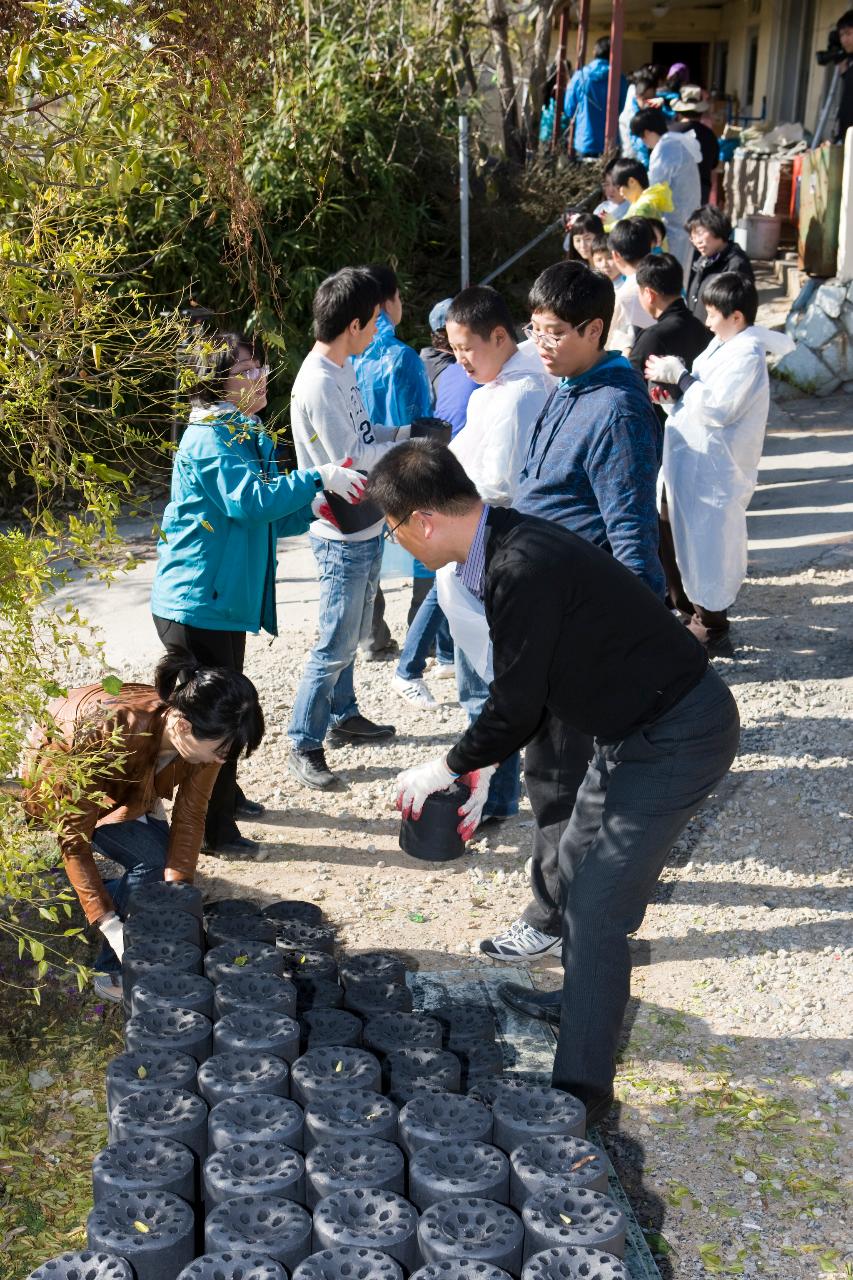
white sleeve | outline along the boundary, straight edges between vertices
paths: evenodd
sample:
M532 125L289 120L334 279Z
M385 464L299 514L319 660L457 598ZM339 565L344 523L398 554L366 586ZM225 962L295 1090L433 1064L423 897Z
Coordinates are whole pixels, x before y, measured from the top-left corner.
M295 388L290 412L299 467L320 465L324 462L339 462L348 456L356 468L368 471L394 445L398 428L372 425L353 377L352 386L342 385L333 377L319 370L316 375L304 380L302 386Z
M705 379L700 378L689 386L678 406L680 413L689 415L691 419L702 422L709 429L725 428L741 420L752 401L760 394L762 381L767 379L766 365L763 357L757 359L754 353L745 353L742 357L724 363L709 372Z

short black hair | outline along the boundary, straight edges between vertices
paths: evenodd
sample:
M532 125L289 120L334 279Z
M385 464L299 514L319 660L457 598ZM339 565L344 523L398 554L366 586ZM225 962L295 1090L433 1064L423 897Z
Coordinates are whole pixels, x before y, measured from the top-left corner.
M479 500L478 490L456 456L445 446L429 438L420 438L400 444L387 452L371 470L365 493L366 497L378 504L385 514L394 522L404 520L415 511L430 511L450 515L466 514Z
M618 160L614 165L610 174L611 180L615 186L619 187L627 184L632 179L636 180L644 190L649 186L648 169L638 160L626 157Z
M630 125L630 133L634 136L641 138L646 131L652 132L662 135L668 132L668 120L662 109L655 107L646 107L638 110L631 120Z
M611 249L619 253L630 265L634 265L651 252L654 247L654 237L651 227L645 218L636 217L620 219L610 230L609 239Z
M235 761L243 754L248 757L256 750L263 738L265 730L264 716L254 684L243 674L230 668L203 666L183 652L168 652L160 661L156 669L154 683L160 697L187 720L196 739L223 742L230 760Z
M367 268L346 267L323 280L315 294L313 302L313 317L315 338L322 342L330 342L341 335L353 321L357 320L361 328L365 327L371 319L377 306L381 305L381 290Z
M667 228L665 222L661 219L647 215L643 215L643 220L647 222L654 232L658 232L662 241L666 238L667 232Z
M672 254L665 253L659 254L651 253L642 259L637 269L636 276L637 286L643 288L650 288L663 297L677 297L681 295L683 280L683 270L681 264Z
M635 94L638 99L649 95L653 95L654 91L657 87L657 82L651 75L644 71L637 75L634 81Z
M603 324L599 345L603 349L611 324L615 303L615 293L611 279L578 262L564 261L546 268L537 278L529 294L528 302L531 313L548 311L575 327L597 318L602 320Z
M225 395L225 382L244 351L264 365L266 359L263 345L259 338L235 331L197 332L198 326L193 326L190 343L180 352L181 363L187 371L187 393L193 406L200 407L209 407L223 400Z
M380 305L384 306L386 302L391 301L399 291L399 282L395 271L389 266L385 264L372 264L365 269L375 281L380 291Z
M697 227L705 228L721 240L726 241L731 237L732 229L731 221L723 211L715 206L707 204L695 210L688 219L685 226L688 233Z
M609 60L611 53L611 41L609 36L603 36L598 39L595 44L593 50L593 58L598 59Z
M590 256L603 252L609 254L611 253L609 239L607 235L603 235L596 238L593 243Z
M454 323L465 326L482 339L487 341L496 328L503 327L513 341L517 340L512 317L506 302L500 293L490 286L480 285L467 287L455 296L446 316L446 323Z
M702 291L702 301L706 308L710 306L719 311L724 318L728 318L736 311L740 311L749 325L755 324L759 302L755 285L737 272L724 272L709 278Z
M836 30L845 29L853 29L853 9L850 9L843 14L836 22Z

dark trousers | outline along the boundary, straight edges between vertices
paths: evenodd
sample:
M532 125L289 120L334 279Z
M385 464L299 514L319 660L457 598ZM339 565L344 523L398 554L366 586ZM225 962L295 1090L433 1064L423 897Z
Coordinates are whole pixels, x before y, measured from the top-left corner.
M385 598L380 586L378 586L374 602L373 615L369 640L362 646L371 653L381 652L391 644L393 638L385 619ZM421 605L434 583L434 576L428 577L414 577L412 583L412 594L407 619L407 627L411 625Z
M526 747L524 759L524 778L535 821L530 879L532 900L521 916L524 922L545 933L557 937L561 932L562 911L559 886L558 855L560 842L573 810L578 789L586 773L593 749L593 739L547 713L538 731Z
M673 535L665 500L661 509L659 525L659 556L665 575L668 599L671 605L687 617L687 625L700 642L706 645L722 638L729 630L729 622L726 610L712 611L695 604L687 597L676 558Z
M112 898L116 914L124 921L130 896L137 887L151 880L163 880L167 858L169 841L169 824L163 820L147 817L145 822L134 820L118 823L109 823L95 829L91 843L96 850L124 868L124 874L118 879L105 882L105 887ZM109 943L105 939L93 966L97 972L120 973L121 964Z
M198 662L206 666L219 666L242 672L244 665L246 638L245 632L215 630L195 627L154 616L154 622L159 638L170 655ZM215 849L239 837L240 833L235 821L235 807L244 796L236 781L237 763L228 761L221 766L209 801L205 825L205 843L208 848Z
M673 845L691 817L727 772L735 756L739 737L739 718L735 698L710 666L698 685L662 717L614 744L595 742L593 756L578 792L572 816L560 842L559 869L563 904L563 953L564 975L560 1028L551 1083L587 1101L608 1092L613 1086L616 1053L630 989L628 935L640 928L653 889Z

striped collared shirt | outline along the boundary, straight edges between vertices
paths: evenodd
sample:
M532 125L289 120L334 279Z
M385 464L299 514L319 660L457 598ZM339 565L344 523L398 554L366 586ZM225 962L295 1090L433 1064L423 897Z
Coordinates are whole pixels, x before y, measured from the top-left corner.
M466 560L457 564L455 571L461 582L478 600L482 601L484 597L485 579L485 555L488 532L487 521L490 510L489 504L485 504L472 542Z

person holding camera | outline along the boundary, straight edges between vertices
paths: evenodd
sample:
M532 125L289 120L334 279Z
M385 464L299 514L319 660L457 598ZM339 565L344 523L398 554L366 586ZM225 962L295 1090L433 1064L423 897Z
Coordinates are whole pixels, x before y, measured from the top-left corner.
M836 54L840 74L841 88L836 134L836 141L843 143L848 128L853 127L853 8L844 13L836 24L837 42L841 49ZM843 55L843 62L838 54Z

